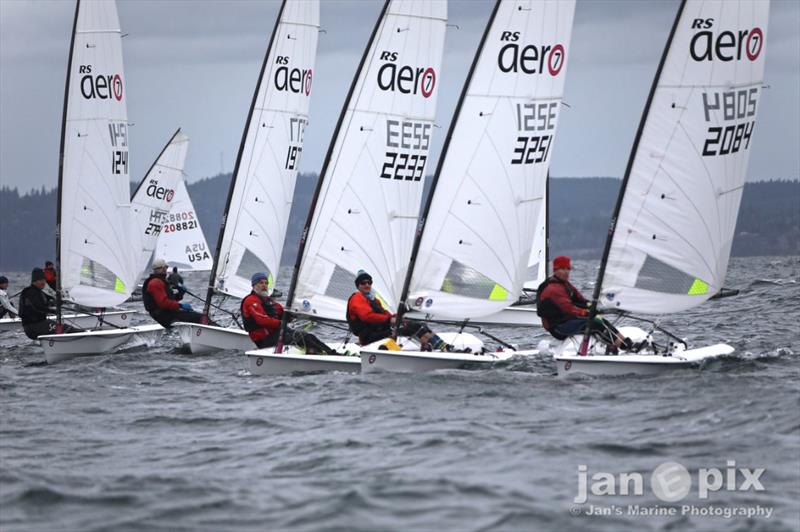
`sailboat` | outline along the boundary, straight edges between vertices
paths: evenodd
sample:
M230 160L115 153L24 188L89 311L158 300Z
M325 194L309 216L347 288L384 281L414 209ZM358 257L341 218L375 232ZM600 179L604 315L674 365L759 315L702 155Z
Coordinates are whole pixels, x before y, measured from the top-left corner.
M184 178L178 183L171 209L164 217L164 222L156 246L154 256L163 259L171 266L179 267L181 271L210 271L213 265L211 254L198 217L187 189Z
M296 316L305 316L317 320L344 322L348 297L355 291L354 280L359 270L370 271L374 280L373 289L389 309L397 304L414 237L432 136L447 19L446 1L387 0L374 27L344 104L322 168L303 233L285 305ZM289 373L295 371L360 371L358 356L311 355L296 347L288 346L247 351L249 370L255 374ZM358 352L359 346L345 341L329 345L339 352Z
M203 313L208 317L215 293L240 299L251 293L250 276L256 272L266 272L269 277L269 289L274 289L291 208L308 116L319 29L319 0L283 0L264 59L237 156L212 265ZM173 325L179 332L184 348L194 353L206 353L221 349L244 350L254 347L247 333L236 325L228 327L180 322Z
M406 313L407 308L420 309L436 319L462 321L494 315L516 302L528 278L531 251L542 216L550 156L560 112L575 2L561 0L539 1L501 0L496 3L474 59L446 139L426 207L423 212L398 307L398 320ZM441 338L463 352L425 352L418 350L382 350L373 345L360 351L362 371L422 371L459 367L465 364L489 364L514 355L515 351L484 353L482 342L470 333L438 333Z
M615 312L644 321L632 314L669 314L697 307L721 290L725 278L762 89L769 5L767 0L685 0L681 3L656 74L615 205L590 308L590 318L601 312ZM555 358L560 377L578 374L611 375L634 373L652 374L699 364L703 361L732 353L734 349L725 343L690 349L686 341L650 322L649 332L637 327L619 327L622 334L646 346L637 353L620 350L618 355L605 354L605 346L586 335L568 338L556 349ZM655 341L656 333L662 333L661 345Z
M63 334L65 300L85 307L110 308L129 299L137 278L139 240L131 207L129 183L127 98L121 46L121 33L115 2L79 1L76 6L65 89L58 185L56 267L58 271L56 334L39 336L48 363L78 356L105 353L126 342L134 335L160 334L161 327L157 325Z
M167 143L132 195L131 200L135 221L134 227L139 230L140 252L137 261L137 281L147 275L158 242L163 236L165 219L174 207L178 199L179 188L183 182L183 171L188 149L189 139L179 128Z

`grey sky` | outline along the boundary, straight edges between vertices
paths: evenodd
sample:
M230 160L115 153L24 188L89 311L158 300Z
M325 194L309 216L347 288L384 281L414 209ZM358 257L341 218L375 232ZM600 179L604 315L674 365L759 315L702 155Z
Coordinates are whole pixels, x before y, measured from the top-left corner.
M123 42L131 134L131 177L139 180L178 125L191 137L187 166L189 182L231 170L265 49L279 6L279 1L145 0L119 0L118 5L123 33L128 33ZM677 7L677 0L578 0L566 84L566 101L571 107L563 112L550 172L555 176L621 176L653 76ZM65 0L0 0L0 183L25 191L43 186L50 189L56 185L64 81L75 2ZM800 1L772 0L767 38L766 83L771 87L764 95L749 168L749 179L800 178ZM382 4L374 0L323 0L321 18L325 33L320 36L310 120L301 167L304 172L318 172L353 74ZM450 1L449 20L460 28L449 28L442 71L433 155L435 160L491 6L490 0Z

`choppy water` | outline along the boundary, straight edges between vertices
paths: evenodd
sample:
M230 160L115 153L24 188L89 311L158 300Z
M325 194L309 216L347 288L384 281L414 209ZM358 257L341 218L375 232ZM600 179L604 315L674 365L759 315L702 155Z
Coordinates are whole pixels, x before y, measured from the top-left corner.
M86 358L49 366L28 366L44 357L21 333L0 333L0 528L4 530L458 530L681 529L800 530L800 342L798 338L799 258L733 259L727 285L743 290L740 296L713 302L663 322L696 344L725 341L737 348L735 356L671 376L556 380L554 363L545 359L517 359L489 370L451 371L420 375L384 374L326 374L264 378L247 374L242 357L230 352L201 357L179 354L175 336L169 346L132 348L112 356ZM644 480L644 495L590 496L586 504L575 504L581 464L589 473L640 473ZM712 491L707 499L698 498L698 468L727 470L730 459L739 467L767 469L759 478L763 491ZM650 489L650 475L657 466L670 460L684 465L692 476L691 492L679 503L662 502ZM743 517L684 515L682 505L694 505L697 511L744 509L773 513ZM542 334L532 330L501 330L503 338L534 347ZM572 279L587 292L596 263L578 262ZM676 511L675 516L628 515L628 506ZM187 281L198 293L205 277L198 274ZM12 292L22 287L21 275L12 277ZM584 515L605 507L613 516Z

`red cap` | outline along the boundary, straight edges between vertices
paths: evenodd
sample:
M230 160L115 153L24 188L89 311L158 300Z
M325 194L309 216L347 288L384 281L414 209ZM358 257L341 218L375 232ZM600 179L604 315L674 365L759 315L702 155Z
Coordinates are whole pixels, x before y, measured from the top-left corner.
M567 256L557 256L553 261L553 270L565 269L570 270L571 268L570 258Z

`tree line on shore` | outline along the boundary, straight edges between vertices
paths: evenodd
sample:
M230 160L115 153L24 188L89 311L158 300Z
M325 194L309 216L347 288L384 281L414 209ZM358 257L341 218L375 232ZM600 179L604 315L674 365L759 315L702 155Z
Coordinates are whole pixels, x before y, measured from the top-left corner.
M566 254L582 259L599 259L607 231L610 217L620 187L620 180L615 178L553 178L550 185L550 223L551 255ZM732 250L732 256L800 255L800 181L772 180L745 184ZM3 220L0 226L0 271L25 271L55 257L56 190L39 189L20 196L16 188L2 187L0 191L0 210ZM231 174L222 174L187 185L210 248L215 249L219 225ZM298 180L283 257L283 264L294 263L298 243L317 180L317 174L301 174Z

